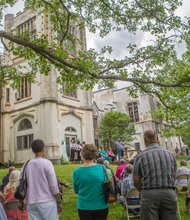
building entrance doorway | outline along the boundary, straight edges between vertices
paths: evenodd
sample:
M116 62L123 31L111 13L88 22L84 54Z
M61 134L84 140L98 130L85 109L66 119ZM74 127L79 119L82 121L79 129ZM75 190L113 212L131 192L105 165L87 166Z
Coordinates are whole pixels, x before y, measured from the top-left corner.
M71 154L70 146L71 140L73 140L77 141L77 135L65 135L65 139L66 151L68 159L70 160Z

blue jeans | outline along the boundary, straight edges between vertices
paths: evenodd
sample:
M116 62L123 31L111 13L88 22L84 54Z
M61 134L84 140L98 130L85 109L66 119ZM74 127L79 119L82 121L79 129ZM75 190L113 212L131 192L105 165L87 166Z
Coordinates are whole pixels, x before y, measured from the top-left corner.
M58 216L57 205L55 200L51 200L53 201L38 203L33 204L29 204L27 205L28 219L31 220L58 220Z
M119 162L120 160L124 155L124 153L123 149L118 149L117 152Z

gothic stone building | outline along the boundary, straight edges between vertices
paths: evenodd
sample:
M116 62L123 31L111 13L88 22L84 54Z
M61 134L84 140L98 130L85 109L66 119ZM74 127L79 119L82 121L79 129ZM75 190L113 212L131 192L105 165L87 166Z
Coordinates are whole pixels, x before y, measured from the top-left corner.
M52 72L47 76L37 74L37 83L30 84L25 77L21 79L21 86L17 91L7 86L3 87L1 93L1 117L0 148L0 160L5 162L10 161L17 163L21 163L33 157L33 154L30 148L33 139L42 139L45 143L46 157L55 160L59 160L63 154L65 159L68 159L70 150L70 140L73 138L80 141L85 141L88 143L94 143L93 123L92 100L92 91L80 90L72 92L65 91L64 88L56 83L56 77L58 73L52 68ZM7 14L5 17L5 30L13 30L17 28L21 31L27 30L31 33L41 33L47 36L50 40L53 35L51 32L51 25L47 14L38 15L30 10L25 10L25 11L17 13L17 15ZM71 26L70 29L81 40L80 49L85 50L86 48L85 28L81 29L81 27L77 29ZM27 65L26 61L20 58L12 57L15 66L22 65ZM8 53L5 49L4 54Z
M121 89L106 89L95 91L93 94L93 98L94 102L93 107L94 111L95 141L98 145L100 143L98 135L98 125L106 111L117 111L125 113L129 115L133 124L135 129L134 140L130 144L138 149L139 147L141 150L145 147L144 142L143 135L145 131L151 129L156 131L158 135L160 144L164 149L172 150L176 148L176 147L180 148L182 144L181 137L176 137L164 138L162 135L162 131L164 128L168 128L169 125L166 122L157 120L152 113L154 112L159 104L158 100L154 96L150 94L138 94L138 97L135 99L129 96L128 92L126 87Z

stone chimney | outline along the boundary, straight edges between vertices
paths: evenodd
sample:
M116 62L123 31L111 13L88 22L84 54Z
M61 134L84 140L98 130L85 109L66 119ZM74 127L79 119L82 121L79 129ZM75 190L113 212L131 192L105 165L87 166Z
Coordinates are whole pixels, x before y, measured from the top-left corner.
M5 17L5 29L4 27L5 31L9 31L13 25L14 21L14 14L6 14Z

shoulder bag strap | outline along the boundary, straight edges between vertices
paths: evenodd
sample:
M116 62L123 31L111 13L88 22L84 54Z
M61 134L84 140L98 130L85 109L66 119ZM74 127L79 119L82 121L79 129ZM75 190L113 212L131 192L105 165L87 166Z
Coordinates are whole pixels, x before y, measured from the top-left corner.
M25 172L26 174L26 169L27 165L30 160L28 160L25 164L23 169L22 178L24 178L25 177L26 179L26 175Z
M106 179L107 182L109 180L106 168L105 169L104 165L101 165L103 170L104 175Z

